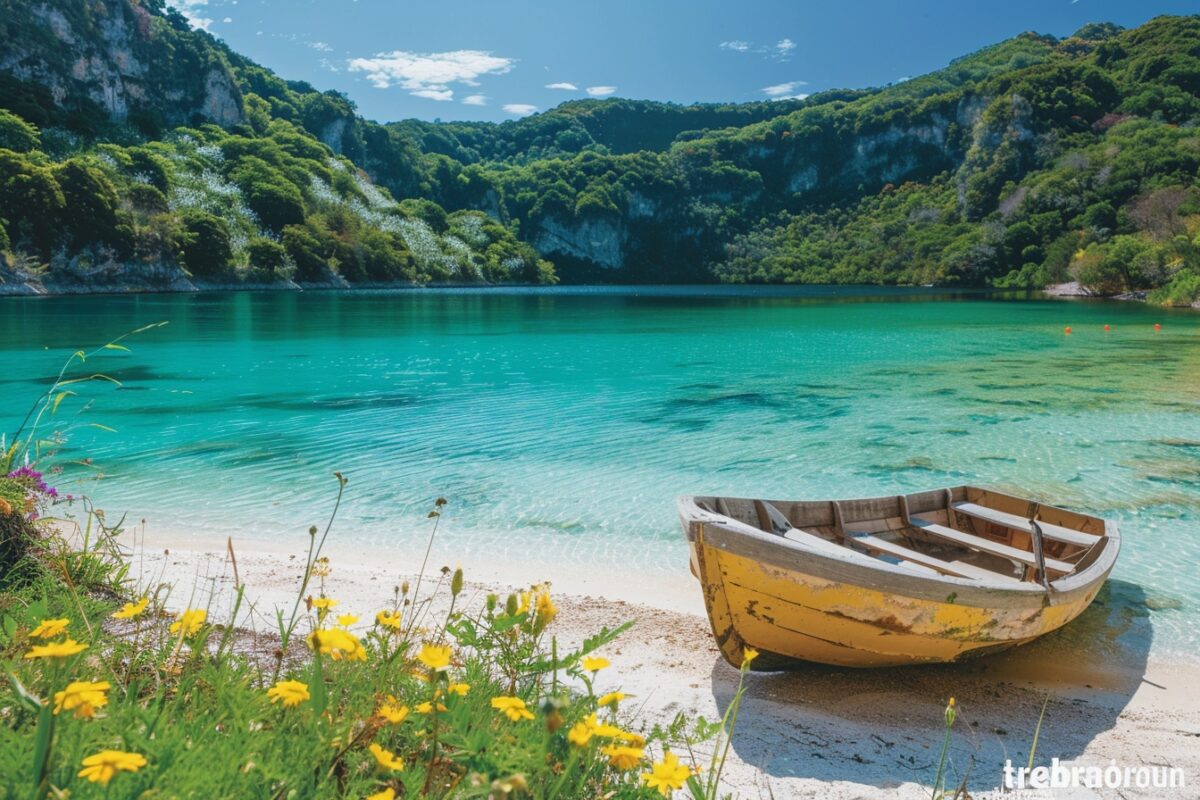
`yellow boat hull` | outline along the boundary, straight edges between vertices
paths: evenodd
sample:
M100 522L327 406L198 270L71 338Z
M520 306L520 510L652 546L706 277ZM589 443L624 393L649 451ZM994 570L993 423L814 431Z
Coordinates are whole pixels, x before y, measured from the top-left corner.
M688 524L693 570L703 587L704 598L714 637L726 661L740 666L747 646L763 654L753 665L758 669L782 669L798 660L848 667L879 667L955 661L1021 645L1065 625L1082 613L1094 599L1111 567L1111 560L1101 564L1083 581L1065 579L1061 588L1048 591L1034 583L1007 590L969 585L968 581L938 576L938 580L875 572L855 564L825 562L811 553L798 554L783 547L788 542L748 541L744 531L732 531L722 524L693 519Z

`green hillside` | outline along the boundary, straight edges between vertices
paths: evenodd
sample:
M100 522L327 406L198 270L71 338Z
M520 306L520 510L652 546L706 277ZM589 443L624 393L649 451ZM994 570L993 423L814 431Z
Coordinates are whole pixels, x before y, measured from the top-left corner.
M0 170L0 246L7 250L8 277L38 273L57 285L114 279L320 282L688 281L943 284L1031 288L1075 279L1101 293L1152 290L1156 299L1185 304L1200 295L1198 175L1200 160L1200 17L1160 17L1134 30L1092 24L1063 40L1027 33L957 60L938 72L882 88L825 92L800 101L690 106L618 99L569 102L545 113L505 123L365 122L345 96L284 80L188 25L158 0L70 0L48 7L0 0L0 37L11 44L0 59ZM70 70L83 52L94 67L82 78Z
M0 41L7 43L0 61L0 250L8 250L0 279L9 284L43 284L56 289L184 286L197 281L212 284L477 283L553 281L553 268L508 228L476 210L447 210L408 191L399 201L352 161L374 133L383 141L372 152L394 164L389 173L395 181L420 154L389 151L384 129L357 121L346 99L290 85L233 54L205 33L191 31L181 16L165 9L160 1L109 0L34 6L12 0L0 0ZM331 127L345 134L326 145ZM87 71L81 77L73 67L86 59Z

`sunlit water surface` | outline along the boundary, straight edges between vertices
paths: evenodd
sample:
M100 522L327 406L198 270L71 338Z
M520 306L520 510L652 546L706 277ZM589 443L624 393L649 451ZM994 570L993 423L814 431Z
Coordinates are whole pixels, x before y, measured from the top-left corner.
M1021 301L877 290L696 288L118 296L0 299L0 422L9 432L68 353L155 320L170 323L88 363L123 382L83 390L93 405L76 418L82 399L65 401L57 424L100 422L118 432L76 427L64 456L90 456L111 478L90 490L111 516L124 512L169 531L297 540L331 508L335 468L351 478L338 529L341 540L388 548L418 547L428 533L425 513L439 494L450 500L439 545L464 556L567 561L603 569L687 569L672 500L681 493L817 498L888 494L972 481L1118 520L1126 540L1115 576L1141 586L1153 611L1155 646L1195 653L1200 636L1200 383L1200 315L1128 303Z

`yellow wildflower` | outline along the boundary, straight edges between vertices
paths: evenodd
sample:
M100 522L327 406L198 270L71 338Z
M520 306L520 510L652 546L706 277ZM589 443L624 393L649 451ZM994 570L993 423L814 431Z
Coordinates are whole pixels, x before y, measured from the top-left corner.
M536 624L540 627L544 627L552 622L557 614L557 608L552 599L548 591L543 590L538 594L535 609L535 618Z
M615 691L603 695L598 698L597 704L602 707L611 705L615 707L622 701L629 696L620 691Z
M588 729L589 734L603 738L621 738L626 733L619 727L606 723L599 722L595 713L591 713L580 723Z
M430 714L434 709L433 702L427 701L416 705L413 710L417 713L422 714ZM437 712L444 712L448 710L444 703L438 702L436 708Z
M376 614L376 623L381 626L395 630L399 630L401 626L401 614L399 611L383 610Z
M280 681L266 691L272 704L280 701L284 707L293 707L310 699L310 695L307 684L294 680Z
M668 750L661 761L652 764L651 771L642 774L641 779L649 788L656 789L665 797L669 797L673 791L682 788L692 773L691 769L685 765L680 763L678 757Z
M378 744L374 742L370 744L369 749L381 769L392 771L402 771L405 765L402 758L385 749Z
M409 713L409 708L399 703L394 696L389 695L386 701L381 703L376 713L380 717L392 724L399 724L406 718Z
M535 717L527 708L525 703L522 699L515 697L503 696L499 696L491 699L490 703L493 708L503 712L510 720L515 722L525 720L531 720Z
M172 624L169 629L171 633L180 633L181 636L186 637L194 635L198 632L205 622L207 618L207 611L203 609L188 609L179 615L177 621Z
M452 648L448 646L444 646L425 644L416 658L430 670L438 671L446 669L449 665L452 654Z
M340 627L348 627L358 622L360 617L352 614L342 614L337 617L337 622Z
M759 651L752 647L745 647L743 650L743 657L742 668L746 669L750 668L751 664L759 655Z
M131 619L139 616L146 610L148 603L148 597L143 596L135 603L125 603L122 608L111 615L112 619Z
M60 619L53 619L43 620L30 634L31 638L46 639L53 638L65 632L70 623L69 619L64 618Z
M570 730L567 735L568 740L573 744L579 747L586 747L592 738L593 733L589 725L584 722L578 722Z
M644 756L644 750L641 746L619 745L611 745L601 748L601 752L609 758L610 765L619 770L629 770L634 768L640 763Z
M71 638L66 640L45 645L32 647L24 656L25 659L48 658L65 658L79 653L88 648L87 644L77 642Z
M107 697L105 693L111 688L111 684L106 681L95 682L87 681L76 681L68 684L65 690L56 692L54 696L55 705L53 713L57 714L64 710L74 710L77 718L90 718L94 716L96 709L107 704Z
M343 629L319 629L312 632L308 638L309 648L323 655L328 655L334 660L363 661L367 660L367 653L358 637Z
M88 781L106 786L117 773L121 771L136 772L147 764L146 758L139 754L113 750L105 750L85 758L81 762L84 768L78 773L78 777L85 777Z
M312 606L318 610L327 612L339 604L339 600L321 596L312 600Z
M456 694L460 696L466 696L470 689L470 685L466 683L449 683L446 688L447 693Z
M396 795L394 789L387 787L382 791L368 796L365 800L395 800Z
M590 672L597 672L611 666L609 660L603 657L595 656L597 657L584 657L581 662L583 669Z

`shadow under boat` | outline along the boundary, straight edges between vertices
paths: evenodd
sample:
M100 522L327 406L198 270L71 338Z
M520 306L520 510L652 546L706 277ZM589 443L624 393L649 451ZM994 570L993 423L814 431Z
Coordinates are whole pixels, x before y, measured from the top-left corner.
M740 760L762 770L768 779L806 778L887 787L912 782L931 785L944 731L944 709L949 697L955 696L958 710L948 757L946 785L956 786L967 776L967 789L982 792L1002 785L1005 760L1024 766L1044 702L1046 709L1037 747L1037 764L1077 759L1097 735L1110 730L1144 680L1153 634L1145 593L1138 585L1110 578L1089 608L1070 624L1023 647L963 662L862 670L798 663L787 672L749 672L731 747ZM739 672L718 657L711 673L712 693L723 715L737 688Z

